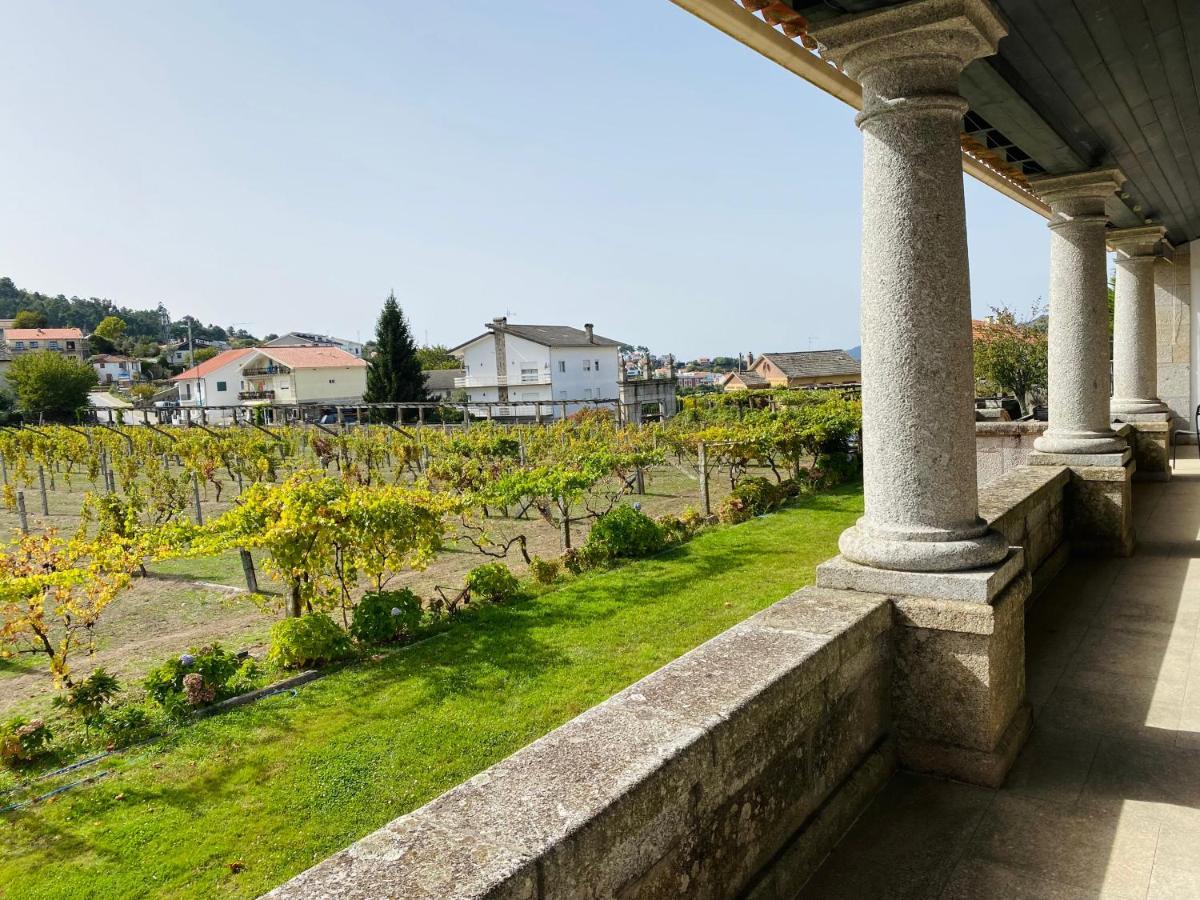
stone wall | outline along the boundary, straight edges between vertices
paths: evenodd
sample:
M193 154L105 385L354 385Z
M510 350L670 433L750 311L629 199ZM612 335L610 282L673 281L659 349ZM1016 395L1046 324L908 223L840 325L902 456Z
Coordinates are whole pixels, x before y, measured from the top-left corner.
M1026 465L1035 439L1045 431L1048 423L1036 421L1012 421L1008 422L976 422L976 437L978 481L981 488L992 483L1008 472Z
M1169 406L1175 418L1173 428L1194 429L1193 415L1194 409L1191 388L1191 262L1190 245L1185 244L1175 248L1171 261L1160 258L1154 263L1159 397Z
M704 644L429 804L396 820L272 892L270 897L538 898L792 896L895 769L891 742L892 608L887 598L805 588Z
M980 514L992 527L1004 534L1011 546L1021 546L1024 550L1025 567L1032 579L1032 589L1034 596L1055 576L1065 563L1069 554L1069 547L1066 541L1065 500L1071 479L1070 470L1064 467L1044 466L1025 466L1008 471L979 492Z

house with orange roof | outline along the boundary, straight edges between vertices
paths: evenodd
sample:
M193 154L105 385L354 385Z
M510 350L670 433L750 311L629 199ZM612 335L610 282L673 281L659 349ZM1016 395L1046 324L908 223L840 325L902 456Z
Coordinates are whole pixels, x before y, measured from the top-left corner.
M33 352L52 352L74 357L82 361L87 357L87 346L85 337L79 328L68 327L66 328L36 328L24 329L8 328L4 329L4 342L14 357Z
M172 378L178 389L180 405L214 407L353 404L361 402L366 388L367 362L339 348L330 346L305 347L260 347L228 350ZM209 413L208 419L232 418L232 409L227 414Z

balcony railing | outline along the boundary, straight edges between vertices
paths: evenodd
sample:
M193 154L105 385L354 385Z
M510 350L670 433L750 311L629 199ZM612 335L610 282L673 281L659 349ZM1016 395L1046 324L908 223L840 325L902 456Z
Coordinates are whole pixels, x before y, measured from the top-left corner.
M241 374L245 377L262 376L266 376L278 374L283 374L291 371L284 367L269 366L267 367L251 368L243 369Z
M519 385L551 385L551 376L549 372L525 373L512 378L506 375L487 375L456 377L453 384L457 388L484 387Z
M251 391L240 391L238 395L239 400L275 400L275 390L253 390Z

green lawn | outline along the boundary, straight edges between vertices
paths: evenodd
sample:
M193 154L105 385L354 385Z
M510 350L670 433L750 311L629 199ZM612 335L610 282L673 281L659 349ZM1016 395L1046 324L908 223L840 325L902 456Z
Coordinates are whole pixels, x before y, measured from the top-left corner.
M658 558L569 581L560 589L514 605L477 610L443 633L375 662L357 664L304 687L295 698L282 695L201 722L154 748L134 750L110 766L114 775L31 810L0 816L0 897L8 897L252 896L268 889L403 813L408 812L813 578L814 565L836 553L836 538L862 511L857 487L804 499L794 508L735 527L714 530Z

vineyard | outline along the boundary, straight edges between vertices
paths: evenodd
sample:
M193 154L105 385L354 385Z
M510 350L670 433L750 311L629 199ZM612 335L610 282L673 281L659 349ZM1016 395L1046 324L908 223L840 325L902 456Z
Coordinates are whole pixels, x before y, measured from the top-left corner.
M736 523L843 478L854 469L850 450L861 420L858 402L839 393L765 393L761 396L691 406L666 423L619 427L605 413L587 412L551 424L510 426L481 422L464 429L362 424L335 431L308 426L184 427L49 425L0 430L1 522L13 536L0 555L0 685L9 685L0 708L39 709L37 698L80 690L84 674L107 665L126 678L141 678L158 657L221 641L253 647L268 642L275 668L295 668L347 656L357 647L403 642L475 604L517 596L520 583L542 589L583 571L659 551L719 522ZM387 612L371 631L362 623ZM300 632L320 621L317 637Z
M689 404L671 421L630 428L594 412L542 426L475 422L468 428L357 425L334 431L298 425L249 427L43 426L0 431L1 523L12 534L0 558L0 812L12 838L0 861L0 879L38 896L161 892L163 896L253 895L463 779L803 583L862 505L855 487L832 487L854 473L860 409L854 398L814 392ZM311 686L288 691L314 668L326 674ZM149 870L162 875L152 892L141 879ZM234 713L223 709L261 695L265 698ZM263 843L249 835L289 836Z

